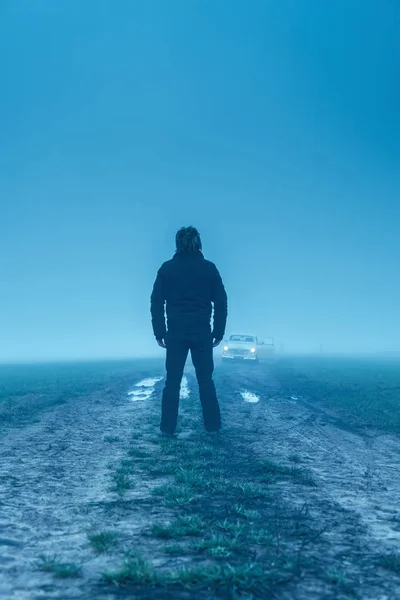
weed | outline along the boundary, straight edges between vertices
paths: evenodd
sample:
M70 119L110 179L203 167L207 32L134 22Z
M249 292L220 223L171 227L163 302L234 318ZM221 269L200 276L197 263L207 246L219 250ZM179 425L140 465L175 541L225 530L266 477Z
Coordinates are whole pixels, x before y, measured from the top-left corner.
M214 480L209 483L210 490L214 493L217 494L222 494L226 495L232 488L232 484L230 480L223 477Z
M152 493L156 495L163 496L163 501L166 506L171 507L184 507L196 501L196 496L191 488L184 486L179 486L168 484L153 489Z
M175 474L176 470L176 466L172 464L165 464L163 465L155 466L155 467L148 470L148 474L154 476L152 477L163 476L171 475Z
M203 474L195 469L187 469L179 468L176 473L175 481L179 484L181 484L195 488L204 488L206 485Z
M118 537L117 533L109 532L98 532L100 533L89 534L88 537L90 543L95 551L99 553L106 553L115 542Z
M292 476L296 483L307 486L312 487L317 487L317 484L312 474L308 469L292 467L290 470L290 475Z
M42 571L47 572L54 574L58 578L74 578L79 576L81 572L81 568L73 563L65 563L60 560L57 556L49 556L43 555L39 557L38 569Z
M269 547L276 545L277 540L275 536L271 534L271 532L267 530L263 529L259 529L251 533L249 537L249 541L254 544Z
M128 489L132 489L133 485L133 482L129 474L122 470L118 470L112 474L112 478L113 484L110 489L110 491L115 492L122 497Z
M309 518L309 509L307 504L305 504L299 509L295 509L292 516L290 520L293 524L293 530L288 529L288 532L291 537L295 537L299 538L302 537L306 537L310 539L318 539L314 536L316 535L310 528L308 524ZM322 534L323 530L321 530L317 537Z
M236 535L243 533L243 527L241 523L240 522L236 522L236 523L228 521L228 519L223 520L225 521L219 521L215 524L216 528L220 529L226 533L230 533Z
M152 536L163 539L170 539L185 536L199 536L203 534L207 528L207 524L196 515L191 516L186 516L180 517L173 522L165 526L155 525L152 528Z
M188 452L182 444L175 438L161 438L160 443L160 449L163 454L168 456L173 455L177 456L180 453L184 453Z
M259 511L250 509L246 509L243 505L239 504L235 504L232 508L232 512L237 515L250 520L254 520L260 517L260 515Z
M115 585L135 585L140 587L156 585L160 582L160 578L149 563L144 558L138 555L132 557L128 557L120 569L112 572L107 572L103 574L103 578L107 583L111 583Z
M290 578L273 572L267 573L261 565L249 563L235 567L230 565L222 566L199 567L184 569L178 571L170 576L171 582L189 589L197 588L218 589L228 590L235 593L235 597L241 597L250 594L259 597L265 597L265 595L275 583L280 583Z
M194 546L195 549L201 551L205 551L211 556L215 558L225 558L231 555L233 550L237 549L238 545L237 538L228 538L222 535L218 534L213 534L212 536L197 543Z
M296 483L314 487L317 485L310 471L307 469L291 466L287 467L268 459L260 463L261 475L261 481L265 483L269 483L277 479L288 477L293 478Z
M176 522L177 525L184 534L189 536L198 536L204 533L208 526L206 522L201 519L198 515L191 515L187 516L179 517Z
M262 473L276 477L290 475L291 471L291 467L286 467L274 461L268 459L261 462L260 466Z
M236 482L232 484L231 489L250 499L255 499L264 498L269 495L264 488L260 485L250 482Z

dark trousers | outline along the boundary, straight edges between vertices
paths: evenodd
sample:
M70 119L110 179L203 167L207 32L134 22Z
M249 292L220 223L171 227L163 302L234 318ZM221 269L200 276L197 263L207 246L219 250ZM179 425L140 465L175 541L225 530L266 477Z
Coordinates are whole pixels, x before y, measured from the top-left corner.
M209 336L206 340L198 341L192 341L167 338L166 343L167 347L166 354L166 381L162 398L162 404L161 431L171 434L175 432L177 423L181 382L187 357L190 350L193 363L199 387L199 393L202 406L204 425L207 431L218 431L221 427L221 415L213 379L214 364L212 340Z

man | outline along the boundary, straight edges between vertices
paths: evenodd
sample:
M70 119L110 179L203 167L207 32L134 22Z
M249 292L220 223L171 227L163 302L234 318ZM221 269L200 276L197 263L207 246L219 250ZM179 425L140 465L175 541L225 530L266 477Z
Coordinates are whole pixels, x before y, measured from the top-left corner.
M202 245L199 233L193 226L179 229L176 235L176 252L173 258L162 265L157 274L151 297L151 311L153 331L159 347L166 348L166 366L167 376L162 398L161 433L171 437L175 432L178 417L180 386L187 357L190 350L197 378L205 428L208 432L216 434L221 428L220 410L212 376L214 368L213 349L220 344L224 336L227 317L227 295L220 275L215 265L205 259L202 253ZM214 307L213 328L211 326L212 306ZM166 311L167 325L165 319L165 307Z

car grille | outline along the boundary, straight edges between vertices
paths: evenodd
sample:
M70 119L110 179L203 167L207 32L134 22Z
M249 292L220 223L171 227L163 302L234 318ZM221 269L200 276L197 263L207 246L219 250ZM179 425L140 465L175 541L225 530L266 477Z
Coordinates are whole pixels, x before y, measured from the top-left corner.
M235 348L230 350L230 353L234 355L239 356L247 355L249 352L249 350L245 349L239 349Z

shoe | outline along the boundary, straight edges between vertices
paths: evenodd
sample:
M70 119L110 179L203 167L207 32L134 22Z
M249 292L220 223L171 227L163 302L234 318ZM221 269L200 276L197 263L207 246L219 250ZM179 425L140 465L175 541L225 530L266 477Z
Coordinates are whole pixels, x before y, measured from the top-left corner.
M218 430L216 431L208 431L207 433L210 440L214 441L218 441L220 438L220 431Z

